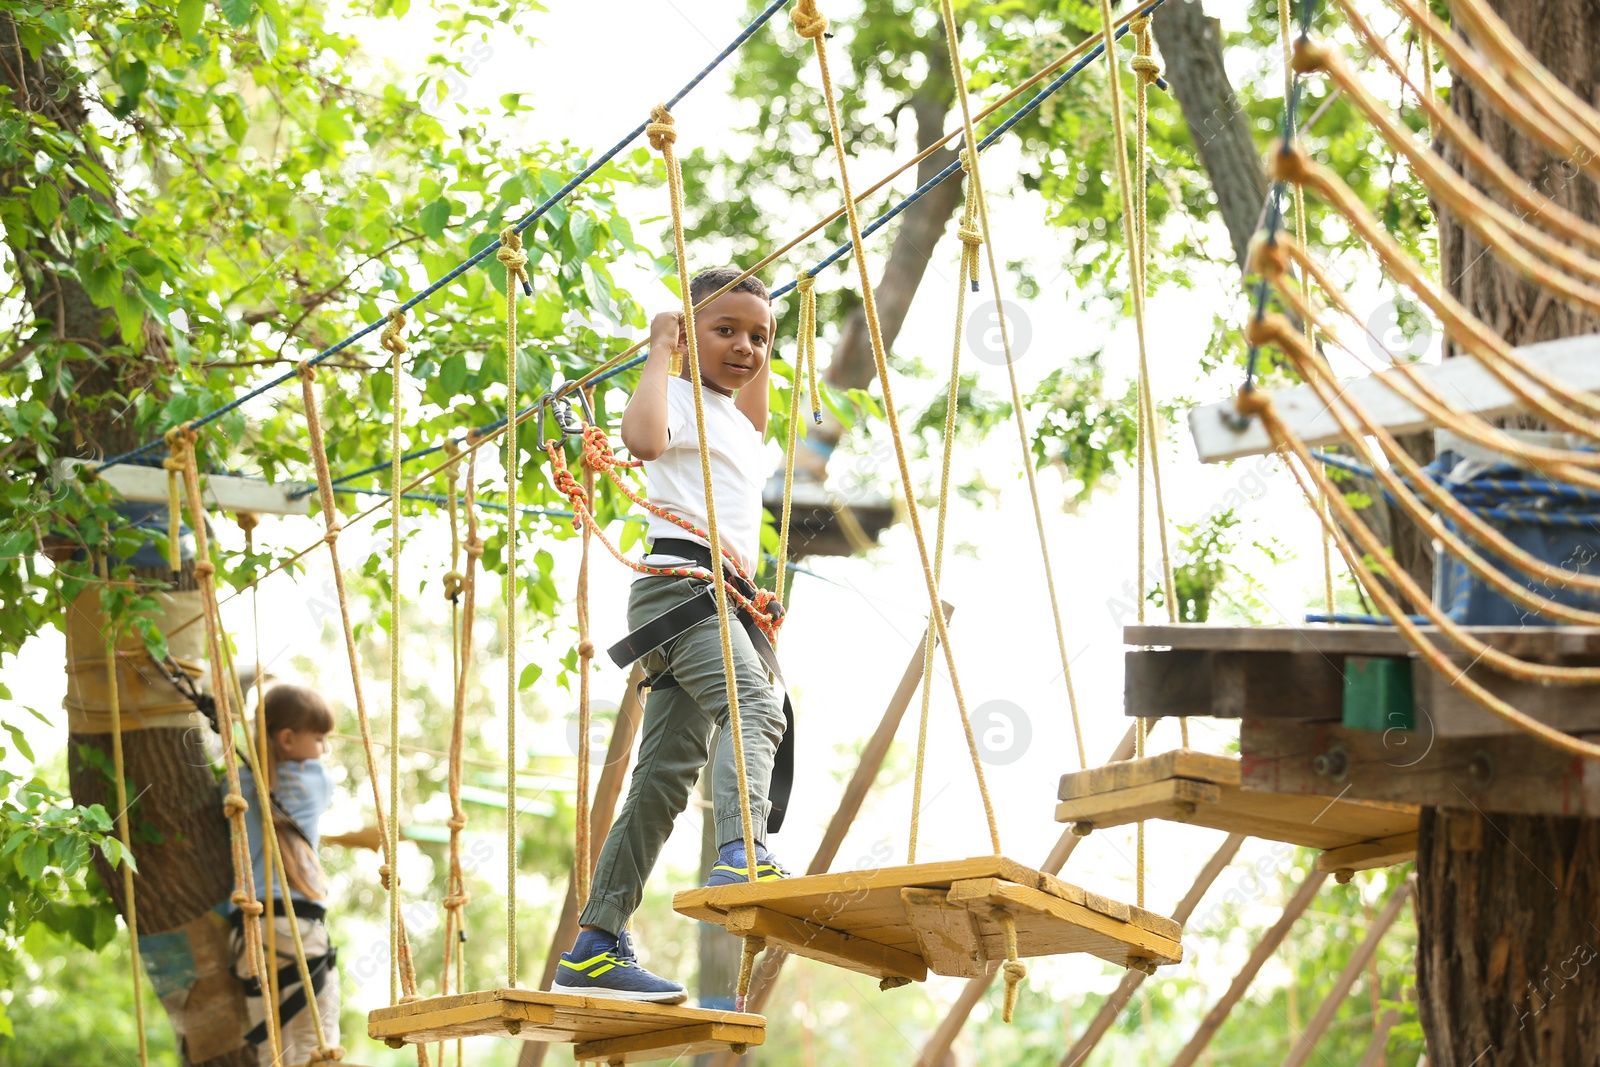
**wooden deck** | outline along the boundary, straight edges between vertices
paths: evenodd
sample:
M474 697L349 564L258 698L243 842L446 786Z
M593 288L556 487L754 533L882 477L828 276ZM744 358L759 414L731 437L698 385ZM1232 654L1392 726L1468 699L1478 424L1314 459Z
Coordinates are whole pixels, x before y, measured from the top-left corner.
M393 1047L479 1036L490 1036L574 1044L574 1059L611 1065L677 1058L732 1049L737 1053L764 1043L765 1019L758 1015L515 989L497 989L421 1000L374 1010L368 1015L368 1035Z
M738 935L759 935L789 952L884 979L924 980L928 973L973 977L994 973L1006 956L999 913L1009 913L1015 921L1021 957L1086 952L1117 964L1146 971L1181 959L1180 927L1169 919L1099 896L1002 857L990 857L799 877L775 881L689 890L676 894L673 907L682 914L719 925Z
M1320 870L1352 871L1402 862L1414 853L1418 808L1408 805L1245 790L1238 758L1181 750L1143 759L1118 762L1061 777L1056 819L1090 830L1155 819L1181 822L1324 850ZM1400 848L1403 839L1410 839L1410 849Z
M1356 625L1265 627L1158 625L1125 627L1126 655L1126 714L1143 717L1202 715L1241 718L1240 788L1243 795L1304 796L1529 814L1600 816L1600 761L1571 759L1480 708L1456 682L1415 658L1403 636L1392 627ZM1471 678L1538 721L1578 737L1600 740L1600 686L1553 686L1517 681L1476 662L1434 627L1422 632ZM1415 729L1364 730L1343 726L1344 672L1347 657L1391 658L1410 662ZM1600 666L1600 627L1465 627L1485 644L1529 662L1565 666ZM1342 853L1350 862L1371 865L1407 849L1409 840L1399 831L1373 839L1369 847ZM1178 786L1173 801L1203 810L1203 786Z

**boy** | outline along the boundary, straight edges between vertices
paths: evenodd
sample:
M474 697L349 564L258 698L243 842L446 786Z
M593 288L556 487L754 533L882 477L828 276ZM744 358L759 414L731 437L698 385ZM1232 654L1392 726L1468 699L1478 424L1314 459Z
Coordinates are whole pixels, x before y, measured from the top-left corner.
M682 812L709 756L712 729L722 727L711 773L719 857L707 885L748 880L719 630L714 614L683 631L645 640L639 649L652 691L645 707L639 755L628 796L601 849L575 947L562 955L551 991L667 1003L684 1001L685 987L639 967L625 929L677 815ZM694 315L706 429L721 546L747 574L756 572L765 470L762 443L768 420L769 349L775 324L765 286L750 277ZM621 438L633 456L644 461L649 501L703 531L709 527L688 361L679 377L669 376L669 359L688 345L680 313L664 312L653 319L647 361L621 421ZM749 633L736 617L730 620L759 879L778 878L787 873L764 848L764 833L782 819L770 796L775 756L787 730L783 702ZM654 514L649 519L647 566L699 568L705 579L641 574L633 582L629 605L630 645L667 612L707 593L711 560L707 541ZM732 267L701 271L690 284L695 304L739 276Z

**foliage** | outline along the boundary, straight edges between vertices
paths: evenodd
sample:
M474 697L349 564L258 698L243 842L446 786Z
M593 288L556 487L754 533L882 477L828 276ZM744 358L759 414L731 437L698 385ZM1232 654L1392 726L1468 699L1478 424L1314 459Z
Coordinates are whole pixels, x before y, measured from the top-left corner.
M134 862L115 835L111 817L101 805L75 805L39 777L24 777L0 768L0 988L13 990L36 984L35 962L55 954L41 949L64 940L95 951L104 947L118 933L116 914L89 861L94 850L100 850L112 867ZM14 1036L6 1000L0 998L0 1039ZM4 724L24 758L33 759L18 727Z
M1230 608L1230 613L1247 621L1257 621L1261 605L1256 582L1247 568L1240 565L1238 555L1241 521L1232 508L1214 511L1192 525L1174 524L1179 536L1172 568L1174 592L1178 605L1178 622L1199 623L1212 621L1213 604L1220 602ZM1289 555L1282 546L1269 539L1252 541L1249 546L1273 565L1283 562ZM1152 582L1146 598L1158 607L1165 606L1164 582L1158 578Z

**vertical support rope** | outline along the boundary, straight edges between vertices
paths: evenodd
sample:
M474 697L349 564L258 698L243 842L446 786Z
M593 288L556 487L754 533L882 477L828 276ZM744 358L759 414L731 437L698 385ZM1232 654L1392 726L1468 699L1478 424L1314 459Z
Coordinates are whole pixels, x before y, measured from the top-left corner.
M103 585L102 604L106 625L106 665L109 711L112 729L112 751L117 803L116 821L118 836L124 852L121 863L127 927L130 941L130 954L139 1063L143 1067L149 1063L143 1002L142 965L139 946L132 850L125 771L121 717L116 629L112 619L111 600L111 572L108 556L102 555L100 560ZM169 486L177 474L169 469Z
M576 596L576 607L579 636L578 648L580 677L579 696L579 745L576 790L575 865L574 878L576 906L580 915L588 900L591 875L590 779L591 683L592 665L595 649L590 632L590 559L591 525L581 522L580 564ZM581 483L586 499L593 499L596 474L585 452L581 457Z
M388 888L389 931L391 960L389 971L391 1004L399 1001L400 881L397 863L398 837L400 817L399 790L399 732L401 677L399 640L401 635L400 609L402 489L402 435L403 401L402 397L403 357L409 347L401 334L407 322L406 314L398 309L390 313L390 321L380 337L381 346L391 354L391 461L390 624L388 638L390 665L389 766L389 810L393 817L389 824L389 849L391 873Z
M949 482L960 387L960 356L964 340L966 286L970 283L976 292L979 259L978 250L984 238L976 223L975 191L969 184L958 238L962 245L956 288L956 303L949 384L947 389L934 561L935 582L942 582L942 563L946 529ZM920 826L935 647L937 632L930 619L925 635L921 698L907 857L908 865L915 862ZM965 169L970 169L971 157L965 149L959 155Z
M824 37L828 25L826 17L817 12L815 0L801 0L790 15L799 35L811 39L817 56L848 224L856 254L854 258L861 287L864 313L895 452L910 523L921 561L932 621L943 649L977 784L984 807L993 853L1002 852L998 825L962 689L941 606L936 579L922 525L892 389L886 351L867 262L861 225L849 181L848 164Z
M383 855L379 875L386 889L395 860L380 783L379 772L364 695L363 674L355 639L344 576L337 549L337 541L341 531L314 387L316 371L308 362L299 364L302 381L302 394L311 454L317 479L320 505L325 528L324 541L327 545L344 638L366 769L372 790L375 816ZM415 972L402 914L399 950L400 977L403 991L409 996L415 993ZM419 1059L423 1054L423 1047L418 1045Z
M798 420L802 384L800 375L802 364L808 366L814 389L816 295L814 290L815 278L807 272L801 274L796 285L800 298L799 302L796 355L793 365L786 433L785 461L782 508L779 536L779 547L775 578L775 592L779 603L783 602L786 586L786 572L789 550L796 449L798 445Z
M676 135L674 119L664 105L658 105L653 111L647 130L651 146L662 153L668 182L676 261L681 293L689 375L693 393L702 480L707 509L707 529L720 641L739 794L741 827L749 882L757 882L757 866L745 751L730 630L730 619L704 414L704 400L684 232L682 178L674 146ZM736 994L736 1008L742 1011L750 980L749 967L742 967ZM745 940L746 957L752 953L752 939Z
M1087 769L1087 756L1065 637L1063 617L1053 575L1024 407L1016 377L1008 326L1005 317L1000 275L981 177L977 139L960 55L959 34L950 0L940 0L953 78L962 113L966 163L972 186L969 203L976 203L977 236L985 245L993 289L994 306L1004 351L1009 385L1022 454L1022 465L1029 491L1069 705L1081 769ZM847 208L857 249L856 260L865 286L867 276L853 204L846 188ZM977 245L963 237L968 249L966 256L967 273L973 289L977 290ZM838 146L838 126L835 120L833 130L843 175L844 161L842 146ZM875 319L869 318L875 345L882 348L881 334L876 330ZM932 609L942 631L944 621L936 597ZM871 316L876 314L869 290L865 302ZM820 57L825 53L821 38L815 40ZM830 95L830 113L836 121L837 113ZM965 721L965 708L958 694L958 703Z
M1004 1022L1011 1023L1019 995L1021 982L1026 978L1029 969L1020 959L1017 931L1014 918L1009 911L1001 909L994 915L1002 929L1006 957L1003 966L1004 986L1002 1016Z
M257 697L256 732L256 768L270 767L268 752L269 739L264 711L259 633L259 578L253 578L250 585L254 662L255 671L253 684ZM266 958L274 964L269 970L268 988L270 1003L265 1013L267 1026L278 1028L281 1045L281 993L277 970L277 939L275 923L274 893L266 893L264 916ZM259 525L258 516L249 512L239 512L235 518L244 534L246 554L254 556L253 530ZM273 852L267 849L264 853L264 885L269 887L275 884ZM242 715L243 701L241 692L240 706ZM257 772L258 782L265 781Z
M245 816L249 806L241 794L237 752L234 743L234 685L214 684L219 730L223 743L225 794L223 810L230 822L233 870L235 889L229 899L242 912L244 948L252 976L264 982L270 972L259 922L265 908L255 897L253 875ZM169 442L180 462L195 544L195 573L201 596L202 614L207 636L209 661L217 671L223 671L228 661L215 588L215 564L211 561L205 523L205 511L194 450L196 435L187 425L169 436ZM267 1028L273 1063L282 1057L271 1027Z
M507 421L506 448L507 512L504 595L505 599L505 638L507 661L507 775L506 788L507 904L507 985L513 989L518 985L516 872L517 868L517 779L516 720L518 709L515 613L517 597L516 546L518 527L518 440L517 405L519 393L517 381L517 282L527 282L526 260L519 233L512 227L506 227L500 235L502 244L496 255L506 272L506 313Z
M450 831L449 864L446 895L443 902L447 915L444 963L448 974L453 954L455 983L458 991L464 991L465 925L464 909L471 897L465 887L461 862L460 839L468 821L461 800L462 766L467 676L472 657L475 604L476 575L484 547L478 535L476 516L476 465L477 450L474 446L469 452L464 505L467 533L465 548L467 560L466 573L460 578L461 594L458 658L459 668L454 679L452 733L449 758L448 787L451 809L448 825ZM457 1067L463 1063L462 1041L457 1039ZM451 479L452 515L454 511L455 481ZM452 537L455 542L454 523L452 519ZM475 443L469 434L469 444Z

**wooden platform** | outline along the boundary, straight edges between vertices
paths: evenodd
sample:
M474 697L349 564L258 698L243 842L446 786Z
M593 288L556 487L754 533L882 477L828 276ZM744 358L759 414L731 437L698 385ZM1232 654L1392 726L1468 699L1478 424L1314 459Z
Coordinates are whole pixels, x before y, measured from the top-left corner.
M884 979L923 981L929 972L974 978L994 972L1005 959L1003 934L997 915L1008 912L1015 920L1021 957L1087 952L1113 963L1146 971L1181 960L1180 927L1169 919L1099 896L1002 857L985 857L688 890L675 895L674 908L681 914L723 926L735 935L760 935L789 952Z
M484 1035L573 1044L576 1060L618 1064L684 1057L730 1049L738 1053L764 1042L766 1020L758 1015L515 989L497 989L421 1000L374 1010L368 1015L368 1035L393 1047Z
M1100 829L1153 819L1181 822L1324 850L1318 869L1355 871L1404 861L1414 855L1418 808L1408 805L1245 790L1242 785L1241 761L1234 757L1179 750L1143 759L1118 762L1061 777L1056 820Z
M1456 682L1414 658L1404 637L1392 627L1359 625L1265 627L1156 625L1125 627L1124 640L1134 647L1125 654L1125 712L1132 716L1207 715L1240 718L1240 785L1245 795L1266 794L1278 801L1292 795L1513 813L1592 817L1600 814L1600 761L1573 759L1493 716L1469 698ZM1470 677L1536 720L1577 737L1600 741L1600 686L1548 686L1515 680L1474 661L1432 626L1421 631ZM1398 658L1411 662L1415 729L1363 730L1342 726L1345 664L1349 656ZM1482 642L1526 661L1561 666L1600 666L1600 627L1465 627ZM1343 854L1352 863L1372 864L1409 848L1404 833L1389 835Z

